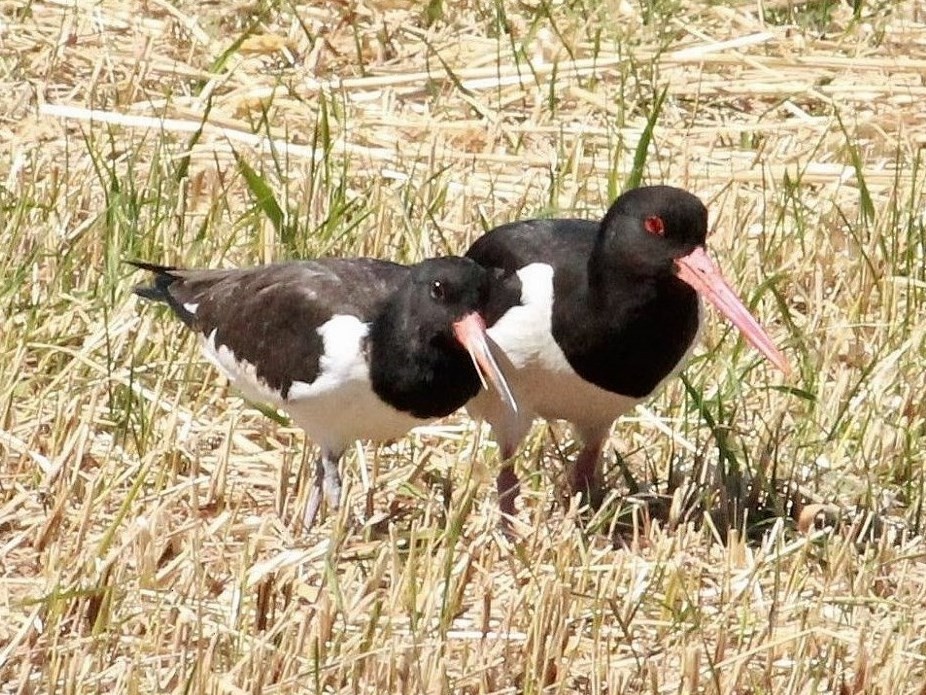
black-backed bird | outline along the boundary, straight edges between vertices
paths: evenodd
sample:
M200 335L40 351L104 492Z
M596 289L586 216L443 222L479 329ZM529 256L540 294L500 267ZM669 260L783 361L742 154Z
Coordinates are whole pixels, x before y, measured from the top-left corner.
M505 368L519 410L506 410L481 393L466 407L470 414L490 423L503 460L497 483L503 520L514 515L519 483L511 461L535 416L569 421L584 445L567 475L573 492L588 493L593 500L600 495L600 453L614 420L651 395L684 364L700 332L703 317L699 297L704 296L741 330L748 341L782 371L789 372L788 362L738 298L706 253L707 209L697 197L679 188L651 186L628 190L615 201L601 221L573 219L538 219L505 224L486 233L465 254L487 268L503 269L519 286L520 300L490 319L489 337L502 349L511 365Z
M331 508L339 507L342 483L337 464L347 446L357 439L383 441L400 437L412 428L452 413L490 383L495 396L507 402L501 410L515 407L509 388L487 345L482 310L492 294L492 285L498 277L467 258L450 257L427 260L410 267L375 259L322 259L235 269L186 270L133 261L133 265L154 274L152 284L135 288L136 295L164 303L199 336L204 354L246 398L283 409L320 448L312 492L303 521L311 527L323 495Z

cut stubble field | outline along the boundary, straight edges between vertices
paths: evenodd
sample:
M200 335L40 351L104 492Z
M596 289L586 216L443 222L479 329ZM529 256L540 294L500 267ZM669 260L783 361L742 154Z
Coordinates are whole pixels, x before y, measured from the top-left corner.
M926 693L926 547L923 542L926 294L926 9L921 2L760 0L700 3L679 0L540 2L326 2L0 1L0 562L0 692L7 693L901 693ZM564 496L564 467L579 448L566 426L538 422L519 457L521 542L512 544L499 532L494 477L499 455L487 434L460 413L387 446L359 446L345 457L346 504L307 533L300 526L314 450L297 427L242 400L201 358L194 340L161 309L137 301L130 290L141 278L123 260L220 267L332 255L368 255L404 262L464 251L485 229L536 215L599 218L619 192L637 183L670 183L698 194L710 209L709 250L796 367L792 378L782 378L712 312L691 363L659 396L616 425L605 457L610 496L594 514Z

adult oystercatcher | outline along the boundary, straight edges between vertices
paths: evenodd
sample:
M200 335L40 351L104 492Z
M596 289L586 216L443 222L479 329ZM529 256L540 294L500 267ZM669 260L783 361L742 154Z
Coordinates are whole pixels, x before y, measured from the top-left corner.
M325 259L283 263L240 269L187 270L134 261L130 264L154 274L152 285L135 287L136 295L165 303L200 338L204 354L248 399L271 404L286 412L320 448L312 493L304 517L307 528L313 524L323 494L332 508L339 506L341 489L338 461L348 445L358 439L381 441L400 437L413 427L450 414L471 399L489 379L497 396L506 402L500 411L515 407L510 390L487 345L484 320L479 313L491 296L501 296L492 289L500 273L490 272L468 258L450 257L427 260L411 267L374 259Z
M600 491L600 453L614 420L654 393L665 380L680 370L696 341L703 319L698 295L703 295L741 330L748 341L782 371L789 373L787 361L735 294L706 253L707 209L697 197L676 187L650 186L631 190L618 197L600 222L575 219L538 219L505 224L486 233L465 254L487 268L501 268L520 282L520 299L494 322L490 320L489 337L503 350L514 369L505 369L520 409L508 412L480 394L466 408L471 414L490 423L504 463L496 479L505 528L514 514L519 485L511 460L535 416L572 422L584 446L568 474L573 493L584 492L594 499Z

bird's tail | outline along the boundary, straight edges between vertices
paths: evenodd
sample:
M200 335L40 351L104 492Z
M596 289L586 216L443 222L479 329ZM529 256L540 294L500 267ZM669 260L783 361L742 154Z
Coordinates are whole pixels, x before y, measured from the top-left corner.
M153 284L145 285L137 285L132 289L135 294L145 299L168 304L179 318L189 325L195 317L169 290L172 285L182 279L173 272L179 269L171 266L166 266L135 260L126 260L125 262L139 269L153 273Z

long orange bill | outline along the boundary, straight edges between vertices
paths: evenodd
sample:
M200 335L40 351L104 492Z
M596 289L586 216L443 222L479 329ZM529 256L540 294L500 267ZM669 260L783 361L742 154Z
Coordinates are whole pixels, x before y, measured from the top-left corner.
M485 324L481 316L474 312L465 316L452 325L454 335L469 354L483 387L488 390L487 378L491 383L502 400L513 412L517 412L517 404L502 372L491 351L488 343Z
M787 376L791 374L791 368L786 358L752 315L723 277L719 269L707 254L703 247L696 247L691 253L676 260L677 276L690 285L719 309L743 334L749 343L767 358Z

